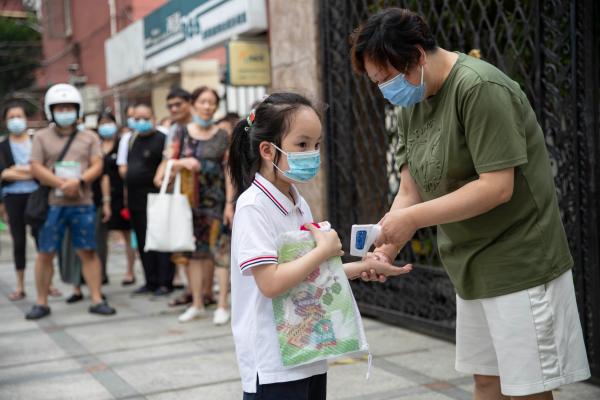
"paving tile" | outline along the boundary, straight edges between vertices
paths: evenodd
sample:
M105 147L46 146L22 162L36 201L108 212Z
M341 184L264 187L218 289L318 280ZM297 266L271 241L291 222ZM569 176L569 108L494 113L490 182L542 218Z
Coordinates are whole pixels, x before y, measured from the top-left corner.
M375 366L372 370L369 380L366 380L367 364L364 360L355 364L345 365L331 365L328 374L328 398L335 399L340 399L349 394L356 396L364 396L369 399L372 394L379 392L396 390L414 385L414 383L408 380L403 377L392 374Z
M39 400L64 400L68 399L79 400L83 399L90 400L112 399L113 397L100 383L82 369L77 362L70 360L62 360L62 361L11 368L0 372L0 399L28 400L32 399Z
M237 381L235 382L227 382L204 386L167 392L166 393L148 394L145 397L149 400L179 400L202 399L235 400L240 400L242 397L242 389L241 382Z
M230 351L226 353L209 353L197 351L197 347L189 344L174 346L170 348L153 349L152 353L153 359L132 363L128 363L122 366L117 364L110 367L131 386L141 393L149 393L199 385L216 384L223 381L230 381L239 379L237 364L234 354ZM179 357L172 358L174 352ZM182 355L182 349L187 352Z
M56 345L54 341L49 338L46 333L40 330L34 330L15 336L14 335L4 336L0 335L0 381L4 376L6 369L1 367L5 366L32 363L42 360L46 361L57 358L63 358L68 354L62 349Z
M455 357L455 348L451 345L439 346L423 352L417 352L394 356L385 358L391 362L400 365L430 377L434 380L443 381L464 377L466 376L458 372L454 369Z

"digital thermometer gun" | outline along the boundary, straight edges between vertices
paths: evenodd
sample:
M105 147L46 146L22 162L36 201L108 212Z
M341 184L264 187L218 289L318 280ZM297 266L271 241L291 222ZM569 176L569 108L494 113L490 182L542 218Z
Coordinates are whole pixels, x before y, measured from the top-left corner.
M363 257L365 256L381 232L381 226L377 224L370 224L368 225L353 225L351 233L351 247L350 254L354 256Z

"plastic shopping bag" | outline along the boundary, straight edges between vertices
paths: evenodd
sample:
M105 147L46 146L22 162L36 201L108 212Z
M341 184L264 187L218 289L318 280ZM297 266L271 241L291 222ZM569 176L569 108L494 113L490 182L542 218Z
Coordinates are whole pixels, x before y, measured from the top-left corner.
M357 307L347 278L344 271L340 257L334 257L324 263L297 286L272 301L283 365L287 367L292 367L317 361L335 358L359 351L367 352L368 348L360 314ZM295 231L282 234L278 240L278 255L279 263L289 262L307 253L316 246L312 233L304 231Z

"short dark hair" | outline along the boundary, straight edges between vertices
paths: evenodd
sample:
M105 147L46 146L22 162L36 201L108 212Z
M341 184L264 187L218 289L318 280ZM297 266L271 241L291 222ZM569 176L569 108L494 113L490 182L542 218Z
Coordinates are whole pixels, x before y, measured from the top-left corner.
M113 122L114 123L116 123L116 119L114 115L109 111L104 111L100 113L97 118L97 123L98 127L100 125L100 121L104 119L107 119Z
M168 100L176 98L180 98L185 101L190 103L192 99L192 95L187 91L181 88L177 87L172 89L171 90L168 94L166 100Z
M421 55L420 48L426 51L433 51L437 49L437 43L423 17L408 9L394 7L385 9L373 15L356 29L351 36L352 47L351 51L353 68L358 72L365 73L365 60L368 59L378 66L384 67L390 64L401 73L405 73L411 68L417 64Z
M220 100L220 99L219 95L215 89L210 88L207 86L202 86L195 89L192 93L192 103L194 103L197 99L203 93L207 91L211 91L214 95L216 99L216 104L218 108Z
M16 108L20 108L26 115L26 108L23 102L16 100L11 100L7 102L6 103L3 108L2 113L3 120L6 120L7 115L10 110Z
M265 141L273 143L280 147L283 139L288 132L292 121L295 115L301 108L306 107L312 109L319 115L317 111L308 99L298 94L286 92L272 94L262 101L254 111L254 119L251 125L247 122L250 117L241 119L235 127L232 136L228 166L233 185L238 196L251 185L254 175L261 167L261 159L259 147L261 142ZM278 152L273 162L277 163L279 158Z
M149 104L141 102L142 103L137 103L134 107L134 109L140 107L144 107L149 109L152 115L154 115L154 112L152 108Z
M223 122L231 123L233 125L237 124L241 118L239 114L235 112L227 112L218 122L218 123Z

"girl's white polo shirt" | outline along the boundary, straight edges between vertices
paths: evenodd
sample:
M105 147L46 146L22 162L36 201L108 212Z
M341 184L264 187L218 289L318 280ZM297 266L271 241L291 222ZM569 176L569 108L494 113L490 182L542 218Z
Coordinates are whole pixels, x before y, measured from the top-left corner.
M312 215L306 201L301 197L296 188L292 186L293 203L271 183L257 173L254 182L238 199L233 223L231 265L232 327L238 363L244 392L255 393L257 375L261 384L277 383L298 380L327 372L327 363L323 361L294 368L284 368L282 364L271 299L263 296L255 282L251 269L261 265L277 263L277 239L282 233L301 229L302 225L312 221Z

